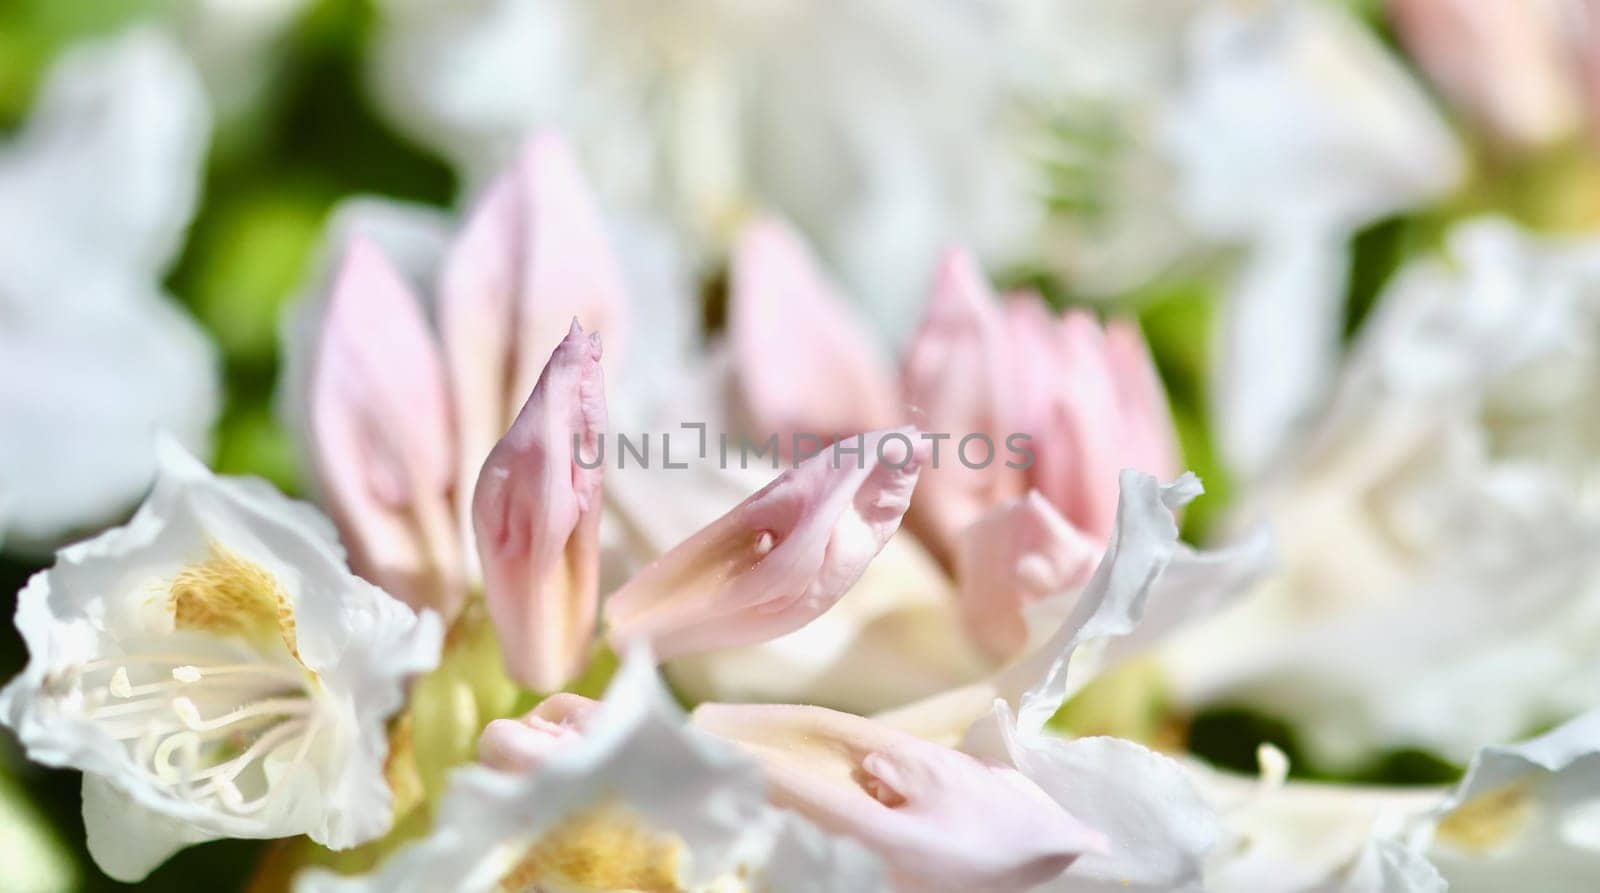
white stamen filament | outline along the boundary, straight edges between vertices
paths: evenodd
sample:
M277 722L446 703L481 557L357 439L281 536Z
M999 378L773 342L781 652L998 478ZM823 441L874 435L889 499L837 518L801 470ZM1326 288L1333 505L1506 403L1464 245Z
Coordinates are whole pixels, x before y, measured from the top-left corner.
M104 733L128 743L131 758L155 780L181 796L198 801L212 800L234 814L251 814L265 807L285 783L304 765L322 725L315 702L306 690L308 676L302 668L271 662L207 664L205 656L193 654L130 654L88 662L74 668L73 682L83 693L85 718L101 722ZM283 770L267 775L263 760L297 738L293 758ZM253 766L259 766L266 790L249 800L237 783ZM87 675L111 671L104 685L85 684ZM130 668L147 678L153 675L161 681L134 684Z
M308 698L302 697L271 698L238 707L214 719L203 719L193 701L186 697L180 697L172 700L172 709L186 727L194 731L205 731L221 729L252 718L286 715L298 715L312 712L313 706Z

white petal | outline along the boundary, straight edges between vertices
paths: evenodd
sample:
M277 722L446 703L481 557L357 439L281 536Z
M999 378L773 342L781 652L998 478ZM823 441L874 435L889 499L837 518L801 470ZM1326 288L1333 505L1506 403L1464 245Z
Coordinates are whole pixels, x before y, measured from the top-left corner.
M1344 237L1315 230L1291 231L1260 239L1230 284L1222 316L1214 384L1215 423L1219 445L1233 470L1247 479L1261 476L1284 447L1306 428L1312 414L1327 397L1338 364L1348 262Z
M1105 835L1106 851L1082 855L1058 879L1040 889L1051 891L1203 891L1206 856L1223 835L1217 815L1180 764L1130 741L1105 736L1070 740L1047 734L1031 734L1018 729L1008 706L998 701L993 712L968 733L967 750L1008 762L1029 777L1076 818Z
M0 488L9 506L7 547L33 552L46 551L76 531L114 521L146 491L154 468L156 431L166 430L193 449L205 449L220 401L218 361L215 350L191 319L160 295L142 286L105 275L78 279L79 302L55 293L26 296L11 307L0 306L8 320L0 330L0 411L7 419L9 435L0 440ZM6 288L0 271L0 294Z
M1474 760L1461 784L1437 811L1433 845L1427 854L1451 885L1449 889L1471 893L1519 887L1544 890L1578 890L1590 888L1600 873L1600 841L1596 835L1596 804L1600 804L1600 711L1592 711L1536 738L1514 745L1484 748Z
M1207 234L1230 238L1264 235L1282 227L1316 224L1341 234L1386 214L1443 195L1464 172L1463 158L1448 128L1419 86L1366 28L1341 8L1316 3L1281 3L1254 7L1210 6L1191 29L1190 63L1194 68L1168 125L1169 153L1179 168L1180 195L1188 217Z
M178 248L194 208L211 123L198 77L179 49L164 34L153 29L136 29L124 35L71 49L52 67L23 132L0 152L0 280L25 295L79 271L106 271L146 282L163 271Z
M121 791L103 776L85 774L82 786L82 812L86 835L86 845L97 866L113 879L127 883L140 881L180 849L190 845L216 839L221 836L200 831L195 827L143 806L131 796Z

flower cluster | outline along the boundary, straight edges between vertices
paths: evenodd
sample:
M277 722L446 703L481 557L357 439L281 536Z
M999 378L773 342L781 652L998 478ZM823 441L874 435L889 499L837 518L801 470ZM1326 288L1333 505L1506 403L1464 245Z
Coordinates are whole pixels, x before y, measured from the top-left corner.
M0 574L18 573L14 620L27 665L0 690L0 812L37 831L19 792L42 785L8 755L76 773L89 860L113 880L143 882L183 848L222 839L264 840L249 889L301 893L755 893L1584 891L1600 887L1600 456L1599 13L1582 0L1397 0L1355 5L1312 0L672 1L378 0L345 23L323 3L295 30L303 0L240 4L190 0L59 55L0 159ZM352 118L363 139L398 152L351 182L384 183L390 160L463 188L460 214L384 199L268 195L200 205L200 190L236 188L263 118L348 120L341 89L286 94L266 60L349 29L372 112L419 145ZM211 266L219 245L275 270L325 232L295 306L255 332L231 299L250 279ZM249 424L281 436L269 461L238 451ZM272 226L237 225L258 201ZM219 338L210 344L169 289Z

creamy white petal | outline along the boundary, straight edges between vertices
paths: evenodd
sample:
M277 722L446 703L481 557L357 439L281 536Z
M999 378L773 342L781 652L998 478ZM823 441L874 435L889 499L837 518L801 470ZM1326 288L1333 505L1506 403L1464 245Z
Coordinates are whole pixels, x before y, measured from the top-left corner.
M1214 242L1247 245L1247 259L1227 290L1215 411L1224 456L1240 475L1257 477L1326 394L1334 368L1341 329L1348 236L1365 223L1446 194L1462 176L1465 162L1448 128L1410 76L1360 23L1334 5L1300 0L1247 5L1211 4L1190 29L1189 75L1166 121L1166 145L1177 172L1177 200L1186 220Z
M1176 761L1130 741L1111 737L1063 738L1047 732L1030 732L1020 729L1008 705L997 701L992 712L969 730L964 750L1017 767L1078 820L1104 834L1106 844L1102 851L1081 855L1060 877L1039 889L1064 893L1123 890L1148 891L1204 891L1206 856L1222 837L1222 828L1214 809L1199 792L1186 769Z
M1564 891L1591 890L1600 874L1600 711L1591 711L1539 737L1514 745L1485 748L1477 755L1460 785L1435 813L1436 823L1428 855L1455 891L1495 891L1513 888Z
M155 467L155 434L163 429L192 449L205 450L220 402L219 362L215 349L191 319L150 286L107 274L80 275L72 285L75 301L54 290L5 299L6 285L0 281L0 414L7 419L7 436L0 439L0 488L8 502L6 548L42 554L74 534L115 521L146 491Z
M1593 675L1600 610L1593 542L1600 532L1592 379L1600 372L1600 242L1591 237L1535 237L1501 221L1473 221L1449 232L1449 257L1417 261L1399 273L1371 315L1328 409L1302 447L1242 499L1243 512L1272 516L1282 536L1284 572L1211 622L1173 642L1163 656L1179 699L1197 704L1223 697L1256 704L1295 721L1312 755L1323 765L1359 762L1376 749L1415 746L1464 762L1483 742L1506 741L1600 701L1600 680Z
M197 73L167 35L152 28L142 28L68 50L50 71L23 130L0 150L0 280L24 297L82 270L108 270L147 282L164 270L176 253L195 207L211 122ZM65 293L61 300L82 299Z
M1191 758L1182 762L1187 774L1220 816L1224 833L1207 858L1205 877L1207 889L1223 893L1252 893L1261 889L1356 893L1438 893L1438 876L1421 853L1410 827L1415 817L1436 805L1443 792L1437 787L1383 788L1349 784L1284 781L1289 765L1281 753L1265 745L1260 751L1262 770L1259 779L1217 770Z
M9 427L0 449L0 487L9 506L5 537L9 549L41 553L85 530L114 521L146 490L154 467L153 434L168 429L192 449L205 449L220 398L216 354L197 326L160 293L159 277L179 245L195 204L209 131L209 118L195 74L170 39L149 28L70 49L52 68L22 131L0 149L0 412Z

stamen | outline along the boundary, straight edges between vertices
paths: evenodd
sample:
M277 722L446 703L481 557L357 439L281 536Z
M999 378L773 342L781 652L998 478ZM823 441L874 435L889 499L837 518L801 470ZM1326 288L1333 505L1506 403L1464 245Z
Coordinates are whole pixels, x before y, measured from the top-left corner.
M287 786L284 782L303 768L322 722L306 686L313 678L303 667L272 660L219 663L220 654L150 652L125 654L85 662L71 668L70 684L83 693L83 717L98 722L103 733L125 743L133 760L172 793L242 815L259 811ZM268 776L262 762L293 742L294 755L287 767ZM239 787L240 778L266 778L266 789L252 800ZM258 766L260 776L246 775Z
M186 697L180 697L172 700L172 709L185 726L194 731L204 731L224 728L248 719L260 717L310 714L312 705L306 697L280 698L270 698L236 708L214 719L207 720L202 717L193 701Z
M133 690L126 669L122 667L118 667L113 674L108 684L108 688L115 697L122 698L128 698L133 696Z
M197 770L199 763L200 737L191 733L178 733L169 736L156 748L152 761L155 776L164 782L175 783L186 780ZM181 751L183 766L173 765L172 758Z
M264 794L253 800L245 800L234 781L238 773L219 776L211 781L211 788L221 802L235 813L246 814L257 812L271 802L283 788L284 784L270 785ZM321 727L314 721L302 736L295 755L281 775L281 779L292 778L305 762L313 739Z

